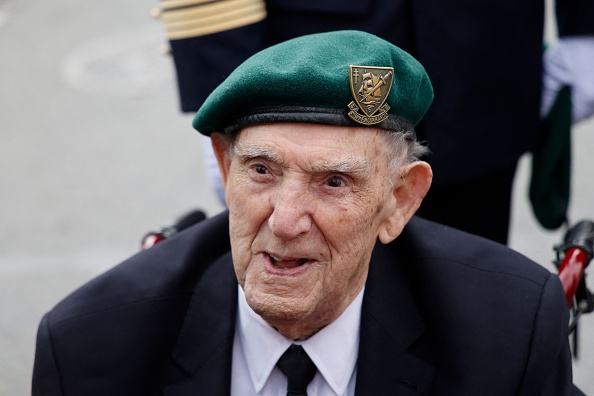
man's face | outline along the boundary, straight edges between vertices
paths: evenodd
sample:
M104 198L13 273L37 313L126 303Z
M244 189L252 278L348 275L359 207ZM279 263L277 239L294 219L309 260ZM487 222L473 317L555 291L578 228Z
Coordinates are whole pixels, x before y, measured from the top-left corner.
M388 168L388 149L380 131L367 128L353 128L317 125L280 123L247 127L240 134L224 165L227 199L230 212L230 234L234 266L238 280L252 309L284 334L292 338L307 337L337 318L360 291L366 280L370 257L380 228L396 204Z

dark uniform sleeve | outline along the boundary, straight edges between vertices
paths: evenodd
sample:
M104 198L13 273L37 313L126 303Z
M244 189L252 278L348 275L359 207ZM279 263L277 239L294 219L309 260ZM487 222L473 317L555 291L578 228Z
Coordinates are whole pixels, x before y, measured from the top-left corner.
M48 314L46 314L41 321L38 330L33 374L32 385L32 396L55 396L63 394L59 372L55 358L49 328L49 323Z
M573 36L594 35L594 0L556 0L556 9L558 30L559 36Z
M574 394L575 389L572 384L572 364L568 338L568 328L569 312L565 300L564 292L557 276L552 274L548 280L542 292L539 308L535 314L532 339L530 346L530 352L523 383L518 394L525 395L557 396Z
M176 71L181 110L185 112L196 112L206 98L236 67L253 54L265 48L266 18L266 5L264 0L243 0L190 1L184 6L170 6L168 0L161 0L158 16L163 22L170 45Z

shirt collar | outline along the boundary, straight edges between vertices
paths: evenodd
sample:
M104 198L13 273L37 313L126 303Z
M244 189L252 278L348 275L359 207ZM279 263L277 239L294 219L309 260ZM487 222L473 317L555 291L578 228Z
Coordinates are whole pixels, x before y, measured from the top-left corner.
M328 384L336 394L344 394L356 365L358 352L361 309L364 287L352 302L336 320L306 340L297 342L285 337L273 328L251 309L247 303L242 288L238 286L239 290L238 297L239 316L238 327L239 339L244 352L250 377L257 392L261 391L280 357L290 345L294 343L302 345Z

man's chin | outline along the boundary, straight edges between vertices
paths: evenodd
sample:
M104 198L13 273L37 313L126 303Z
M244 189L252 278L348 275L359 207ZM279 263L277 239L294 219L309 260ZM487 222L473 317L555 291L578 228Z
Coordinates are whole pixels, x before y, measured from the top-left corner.
M252 309L257 314L274 327L295 325L307 322L309 317L312 317L313 308L309 302L302 296L296 298L259 291L251 292L248 287L245 291L247 303Z

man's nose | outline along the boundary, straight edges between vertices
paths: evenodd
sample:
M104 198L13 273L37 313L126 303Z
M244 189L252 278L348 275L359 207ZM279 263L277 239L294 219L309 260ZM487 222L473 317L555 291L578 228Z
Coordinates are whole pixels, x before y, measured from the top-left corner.
M308 193L300 190L295 186L282 186L272 200L273 210L268 220L270 229L276 237L285 240L291 239L308 232L312 226L311 210L313 206L312 200Z

